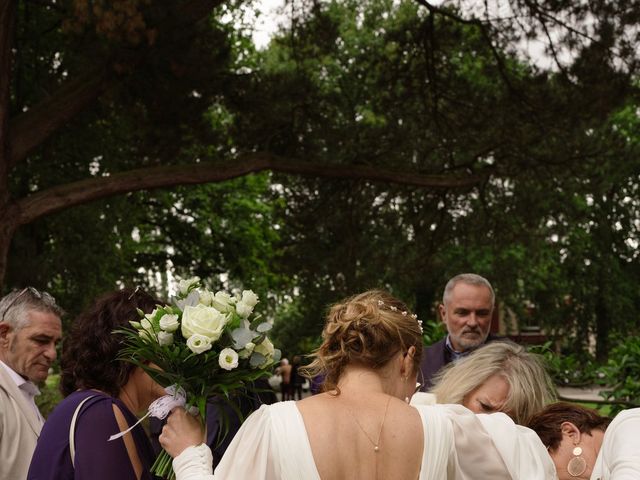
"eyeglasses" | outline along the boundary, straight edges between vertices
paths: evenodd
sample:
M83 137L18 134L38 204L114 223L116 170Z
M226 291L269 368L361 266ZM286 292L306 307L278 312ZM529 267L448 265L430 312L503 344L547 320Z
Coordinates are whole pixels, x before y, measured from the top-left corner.
M129 296L127 300L130 301L138 292L142 290L142 289L138 284L135 289Z
M7 312L13 307L14 307L17 302L24 294L28 292L32 295L39 300L43 298L43 293L42 293L33 287L29 286L26 287L17 294L4 310L0 322L4 322Z

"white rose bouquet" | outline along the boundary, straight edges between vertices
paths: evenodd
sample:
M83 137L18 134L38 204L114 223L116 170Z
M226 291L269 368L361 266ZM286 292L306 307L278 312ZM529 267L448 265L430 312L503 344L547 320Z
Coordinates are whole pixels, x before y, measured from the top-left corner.
M131 322L134 330L123 330L128 342L122 353L123 358L143 368L164 388L173 386L172 392L182 390L186 393L187 406L196 406L204 422L207 399L214 395L230 403L229 393L251 388L252 382L261 377L268 376L270 367L280 359L280 351L276 349L266 335L273 325L254 314L254 308L260 299L253 291L245 290L238 296L222 291L214 293L204 288L198 277L180 281L178 294L173 305L158 306L151 314L140 313L142 319L138 322ZM152 468L152 473L164 478L174 478L170 457L163 450Z

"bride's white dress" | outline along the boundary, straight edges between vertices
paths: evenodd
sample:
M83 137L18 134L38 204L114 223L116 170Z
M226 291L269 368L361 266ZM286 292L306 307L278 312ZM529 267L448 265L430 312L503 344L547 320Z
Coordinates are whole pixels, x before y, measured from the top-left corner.
M551 480L557 478L550 457L535 433L528 429L516 425L505 414L476 415L460 405L439 405L427 406L417 405L424 428L424 451L419 480L508 480ZM186 450L173 461L178 480L321 480L316 467L302 417L294 401L290 401L262 407L248 418L234 438L213 476L211 473L211 455L207 446L193 447Z

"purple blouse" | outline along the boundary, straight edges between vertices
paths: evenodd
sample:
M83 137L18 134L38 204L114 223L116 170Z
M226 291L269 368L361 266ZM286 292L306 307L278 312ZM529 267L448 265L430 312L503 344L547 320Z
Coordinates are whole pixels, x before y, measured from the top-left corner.
M113 404L118 405L130 427L138 420L119 399L107 395L93 390L76 391L64 399L49 416L42 430L33 456L28 475L28 480L113 480L137 480L125 446L123 438L107 442L110 436L120 431L113 410ZM143 468L142 479L150 480L155 477L148 473L155 457L143 427L139 425L131 431ZM75 439L75 470L72 465L69 446L69 430L72 417L78 405L86 398L95 395L84 404L76 420Z

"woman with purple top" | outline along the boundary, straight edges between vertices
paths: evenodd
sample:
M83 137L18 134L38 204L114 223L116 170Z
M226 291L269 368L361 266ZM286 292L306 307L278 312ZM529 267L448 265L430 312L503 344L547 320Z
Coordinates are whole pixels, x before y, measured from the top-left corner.
M30 467L28 479L35 480L89 479L94 480L116 479L120 480L151 479L150 468L154 459L152 448L143 428L139 425L123 436L108 442L110 436L125 431L137 422L135 414L146 410L152 401L164 394L164 390L138 366L116 359L123 345L123 336L112 332L117 329L129 327L129 320L139 320L138 309L148 313L153 310L158 301L142 291L122 290L105 295L76 319L70 333L63 341L61 389L66 397L49 416L42 430Z

